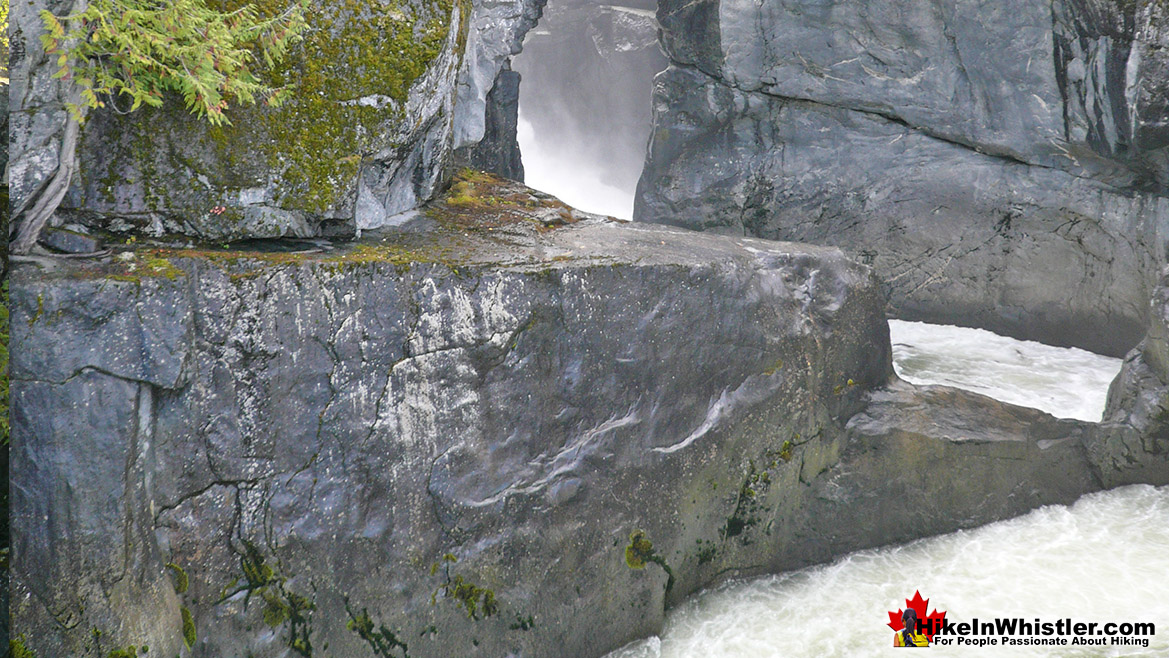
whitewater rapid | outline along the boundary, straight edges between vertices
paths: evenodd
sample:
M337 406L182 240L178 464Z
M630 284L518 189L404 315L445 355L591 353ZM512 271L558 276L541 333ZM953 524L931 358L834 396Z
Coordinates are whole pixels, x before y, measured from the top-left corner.
M1019 341L979 329L889 320L895 370L901 378L915 384L943 384L983 394L1009 403L1040 409L1057 417L1099 422L1103 413L1109 385L1121 368L1122 360L1096 354L1079 349L1055 347L1031 341Z
M1060 657L1169 656L1169 487L1132 486L1085 496L1071 506L1049 506L1011 520L898 546L862 551L829 564L761 579L732 582L696 595L668 613L663 633L613 652L608 658L801 658L886 656L893 652L888 612L900 610L917 590L953 622L1010 618L1096 622L1152 622L1159 632L1143 645L1088 647L1062 646L984 647L932 646L932 656ZM1120 361L1084 352L1013 340L983 331L892 321L895 367L901 377L918 384L945 383L1047 411L1053 415L1099 421L1108 384L1119 369Z

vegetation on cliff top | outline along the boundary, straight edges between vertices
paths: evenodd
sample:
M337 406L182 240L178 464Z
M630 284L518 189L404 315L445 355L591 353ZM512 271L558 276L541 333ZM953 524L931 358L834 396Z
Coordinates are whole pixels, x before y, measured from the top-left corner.
M5 54L9 51L8 24L9 4L6 0L0 3L0 47ZM9 82L8 58L0 58L0 85L7 85Z
M142 105L161 106L168 91L181 95L188 110L215 125L229 123L224 112L230 102L252 104L260 100L276 106L287 98L288 87L271 87L261 82L251 70L258 54L269 67L280 61L304 29L307 0L299 0L275 16L262 18L250 4L227 13L208 7L203 0L171 0L162 4L151 0L91 0L83 12L60 18L45 9L40 14L47 32L40 39L47 55L56 56L58 71L53 75L74 85L79 95L79 103L66 103L78 121L83 121L82 107L94 109L110 105L115 112L130 112ZM129 108L118 108L119 103L129 103Z
M259 105L229 109L231 125L205 126L169 105L118 121L107 132L125 135L121 140L103 139L99 147L120 149L115 158L81 164L97 170L82 172L109 188L141 178L158 181L144 190L149 210L172 215L204 215L214 208L221 208L215 221L225 226L244 221L239 199L241 189L264 188L272 205L289 211L336 218L353 190L363 163L372 155L402 161L407 153L394 151L414 144L412 136L430 128L425 111L407 112L411 90L431 71L453 37L460 54L469 25L470 0L333 0L311 3L301 41L292 46L282 60L255 68L256 77L271 88L290 89L286 102L278 107ZM251 0L262 19L278 15L290 0ZM248 5L244 0L207 0L226 13ZM450 35L456 16L460 17L458 35Z
M303 265L320 267L327 271L340 271L356 266L383 264L402 269L431 264L443 265L457 274L468 266L498 262L501 254L514 253L516 234L538 235L578 221L569 207L553 197L489 174L468 169L458 172L448 193L428 206L423 214L433 224L432 230L371 233L356 242L339 241L314 248L302 241L249 241L216 245L177 246L127 239L123 245L114 248L115 254L108 258L72 262L69 276L85 279L101 279L137 283L147 280L176 280L186 277L192 265L206 264L224 271L234 280L244 280L274 267ZM283 247L264 251L259 243ZM532 263L548 265L535 254ZM567 259L558 256L551 260L559 262ZM300 249L287 248L301 243Z
M19 223L10 250L18 254L28 253L63 199L72 178L80 128L88 109L108 107L123 114L145 105L162 106L165 93L177 92L185 101L187 109L216 126L227 121L224 113L229 101L250 105L260 99L277 106L286 96L283 89L262 83L251 71L257 52L266 65L275 65L305 28L304 9L308 0L302 0L275 16L261 17L257 11L246 6L226 13L209 8L203 0L175 0L161 4L147 0L93 0L83 12L60 18L45 10L40 13L46 32L40 39L47 55L56 56L56 77L65 81L68 115L61 134L60 165L54 174L11 215ZM118 102L129 103L129 108L118 108Z

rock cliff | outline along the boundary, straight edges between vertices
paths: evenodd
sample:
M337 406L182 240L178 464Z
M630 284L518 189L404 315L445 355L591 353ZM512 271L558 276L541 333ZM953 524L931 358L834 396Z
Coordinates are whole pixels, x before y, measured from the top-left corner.
M1147 303L1165 260L1169 207L1168 75L1169 8L1162 3L1028 0L1005 7L958 0L933 0L912 5L882 0L836 3L791 0L682 2L663 0L657 12L671 66L655 83L654 131L634 218L702 229L840 246L875 266L900 317L978 326L1022 337L1122 355L1140 340L1147 324Z
M1098 438L1092 442L1093 457L1109 487L1132 483L1169 484L1169 272L1160 281L1150 305L1150 325L1145 338L1126 358L1120 374L1112 384L1103 421L1097 432Z
M65 16L82 5L72 0L41 0L12 6L12 197L17 208L63 165L77 168L59 216L98 228L151 235L182 234L207 240L340 234L386 225L436 195L449 174L452 150L482 140L487 95L506 59L538 17L541 2L482 3L450 0L313 2L308 10L309 28L284 62L261 72L265 82L274 86L292 85L292 99L280 108L246 107L229 109L230 126L214 128L186 113L178 102L125 115L113 111L93 112L83 128L75 163L62 163L61 146L69 89L51 76L57 68L40 47L41 9ZM264 11L285 6L280 0L259 3Z
M1068 501L1099 486L1084 455L1084 426L944 388L924 392L892 382L884 300L870 271L837 250L608 222L575 212L552 198L479 174L463 174L447 197L403 228L346 244L310 243L304 253L189 249L141 242L100 260L22 262L13 270L13 622L37 656L76 655L150 645L150 654L233 655L594 656L660 629L664 606L720 579L799 566L849 550L1004 518L1041 504ZM899 514L908 492L917 508L908 521Z

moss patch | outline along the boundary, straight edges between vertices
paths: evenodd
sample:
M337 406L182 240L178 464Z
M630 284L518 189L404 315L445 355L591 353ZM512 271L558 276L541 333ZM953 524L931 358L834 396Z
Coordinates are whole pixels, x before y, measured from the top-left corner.
M454 6L453 0L427 0L412 3L375 0L341 0L318 4L311 9L304 41L293 49L285 60L265 73L265 82L275 87L293 86L291 99L280 109L258 112L261 126L269 139L266 154L269 166L283 173L279 193L281 206L323 212L336 201L338 193L350 188L365 156L394 145L387 140L393 126L404 118L404 108L411 86L423 75L442 50L448 37ZM271 16L283 11L287 0L262 0L256 4ZM230 128L222 135L212 135L221 144L231 143L235 128Z
M750 461L736 498L735 509L720 530L720 539L726 540L737 537L743 545L750 544L750 539L744 532L759 523L761 506L759 499L770 488L771 482L770 471L779 465L774 459L764 470L758 470L754 460Z
M668 578L665 590L667 597L675 584L675 574L665 561L663 557L656 553L651 541L647 537L645 532L639 529L631 532L629 537L630 543L625 548L625 562L630 568L640 570L645 568L649 562L659 565L665 572Z
M26 647L24 643L24 636L22 635L10 640L9 651L9 658L37 658L35 653Z
M176 594L183 594L189 589L189 577L185 570L173 563L168 563L164 566L171 571L174 578L174 587Z
M102 128L84 133L81 177L93 197L84 204L93 209L117 207L131 185L141 196L139 207L121 217L142 228L150 223L150 214L161 214L180 224L220 225L225 236L243 234L242 190L265 187L271 194L267 202L285 210L302 211L318 218L332 214L352 190L365 158L390 150L390 159L403 160L406 154L394 140L413 141L430 116L408 117L405 108L412 88L433 66L446 47L457 14L461 28L456 40L465 49L470 2L463 0L314 0L306 13L308 27L281 62L268 65L259 60L253 70L263 84L288 90L287 101L278 108L263 105L227 108L225 115L232 124L214 127L190 115L176 98L159 108L146 108L125 117L107 113L94 119ZM285 12L292 0L208 0L217 10L230 11L252 4L264 18Z
M527 225L538 230L548 230L576 222L571 207L555 198L486 172L464 168L456 174L447 193L429 206L427 214L448 230L474 231L489 231L515 225Z
M188 648L193 647L197 639L197 633L192 614L186 606L181 606L180 610L181 616L181 631L184 643Z
M477 171L462 170L447 194L424 208L426 230L370 232L356 241L334 241L320 246L295 240L247 240L234 243L181 244L130 239L115 248L112 256L70 262L60 275L81 279L102 279L139 284L147 280L180 282L207 266L217 268L236 281L272 272L273 267L308 267L343 273L359 267L388 265L401 271L420 265L441 265L460 277L469 266L516 265L519 253L526 256L522 264L540 267L545 273L576 257L565 255L541 258L538 250L527 248L541 243L541 235L578 221L572 209L554 198L516 183ZM31 315L30 323L39 319L43 310Z
M460 574L451 575L450 566L457 562L457 557L449 553L444 555L440 561L433 564L431 568L431 575L435 574L441 569L444 575L444 582L437 587L430 600L433 606L437 601L437 595L441 592L445 598L453 600L465 610L469 618L477 620L495 615L498 611L498 605L493 591L475 584Z
M366 608L362 608L361 613L355 613L346 597L345 606L349 619L346 624L346 628L355 633L369 645L375 656L379 658L397 658L399 649L401 653L401 658L409 658L407 643L403 641L390 629L383 624L376 624L370 617Z
M227 585L221 593L219 603L240 593L245 593L244 605L245 610L254 596L263 601L262 620L270 627L274 628L288 624L287 646L299 655L309 657L313 655L311 615L316 606L311 600L288 590L286 586L287 578L268 563L263 554L253 542L242 540L244 549L240 557L240 564L243 575L243 583L237 579Z

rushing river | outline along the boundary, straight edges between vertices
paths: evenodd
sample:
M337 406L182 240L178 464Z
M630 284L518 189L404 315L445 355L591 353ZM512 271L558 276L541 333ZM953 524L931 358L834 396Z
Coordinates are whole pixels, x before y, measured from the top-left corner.
M610 654L609 658L774 658L886 656L892 651L893 632L887 625L889 611L898 611L917 590L952 622L1014 618L1106 623L1153 622L1158 632L1145 645L969 647L933 646L932 655L975 656L1169 656L1169 487L1133 486L1086 496L1071 506L1048 506L1019 518L903 545L853 553L831 564L765 578L729 583L693 597L668 614L663 635L638 642ZM1108 384L1121 362L1084 352L1007 339L986 332L895 321L891 325L896 371L916 383L946 383L1048 411L1057 416L1099 420Z
M890 327L895 369L900 377L914 384L943 384L979 393L1018 405L1040 409L1057 417L1099 422L1103 413L1109 385L1121 368L1122 360L1103 356L1079 349L1054 347L1030 341L1019 341L982 330L890 320Z

